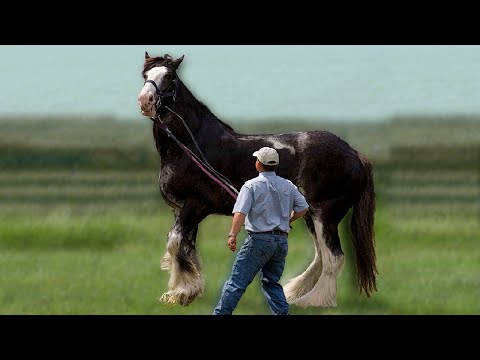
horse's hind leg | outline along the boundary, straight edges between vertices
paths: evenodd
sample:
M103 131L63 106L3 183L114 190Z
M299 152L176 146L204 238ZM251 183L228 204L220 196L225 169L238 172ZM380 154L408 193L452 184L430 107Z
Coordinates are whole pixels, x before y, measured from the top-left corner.
M193 202L190 202L185 204L179 213L173 226L168 235L167 252L162 260L162 268L170 271L169 290L161 296L160 300L167 303L173 304L188 305L197 297L203 294L204 280L201 271L201 262L195 247L195 243L198 229L198 225L208 214L205 208Z
M322 260L322 267L321 274L316 283L309 292L293 301L292 303L299 306L303 306L336 307L337 279L341 272L344 262L344 255L342 250L338 233L338 224L347 213L352 203L346 196L320 203L320 211L315 212L312 216L313 225L315 229L316 237L317 252L320 251Z
M317 237L313 221L310 212L308 212L304 217L305 222L314 242L315 248L315 256L312 262L302 274L288 281L283 287L287 301L291 302L309 292L313 288L320 276L322 271L322 257L317 241ZM324 236L321 233L320 236Z

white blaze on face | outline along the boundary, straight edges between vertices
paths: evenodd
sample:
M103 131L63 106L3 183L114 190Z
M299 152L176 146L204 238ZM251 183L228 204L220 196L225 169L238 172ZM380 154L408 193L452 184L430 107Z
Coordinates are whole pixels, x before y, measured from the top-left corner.
M153 84L149 83L144 83L144 86L138 96L138 100L141 110L142 115L146 116L151 117L155 115L155 109L154 105L156 100L155 101L156 90ZM155 67L146 72L147 80L153 80L159 89L163 81L164 76L168 71L166 67L162 66L163 67Z

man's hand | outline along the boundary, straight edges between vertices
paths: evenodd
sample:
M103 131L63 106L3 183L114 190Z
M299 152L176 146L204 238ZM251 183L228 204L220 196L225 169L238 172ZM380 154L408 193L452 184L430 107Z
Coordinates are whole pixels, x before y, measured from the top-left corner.
M227 244L231 251L235 252L236 250L236 237L242 226L245 220L246 215L240 212L236 212L233 217L232 224L230 231L228 235L229 236Z
M229 236L228 241L228 243L227 243L230 250L234 252L236 251L236 236Z

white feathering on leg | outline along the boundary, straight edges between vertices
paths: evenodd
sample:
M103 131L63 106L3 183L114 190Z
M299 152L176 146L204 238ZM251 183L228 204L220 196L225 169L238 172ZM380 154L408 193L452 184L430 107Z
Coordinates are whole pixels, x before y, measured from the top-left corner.
M304 295L309 292L313 288L321 274L322 270L322 261L321 254L317 245L316 235L312 234L311 235L314 242L316 251L315 256L312 262L306 270L300 275L296 277L289 280L283 287L284 292L288 302L291 302Z
M196 250L192 250L190 260L194 272L182 272L176 258L181 241L181 232L176 229L172 229L168 235L167 250L161 262L162 269L169 270L170 274L168 285L170 290L161 296L160 301L172 304L179 304L185 306L191 303L197 297L203 295L204 280L198 265L202 263Z
M323 226L320 219L315 218L313 219L316 235L317 233L317 243L322 255L323 268L319 279L311 291L291 302L293 304L303 307L311 306L324 307L336 307L337 278L340 274L344 263L344 256L334 256L327 246L323 234Z

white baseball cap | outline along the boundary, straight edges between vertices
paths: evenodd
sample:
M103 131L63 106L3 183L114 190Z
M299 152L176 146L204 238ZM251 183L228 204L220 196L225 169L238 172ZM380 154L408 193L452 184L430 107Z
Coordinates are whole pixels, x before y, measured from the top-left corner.
M274 166L279 164L279 155L277 151L273 148L267 147L263 147L257 151L253 152L253 156L256 156L259 161L263 164L265 165Z

